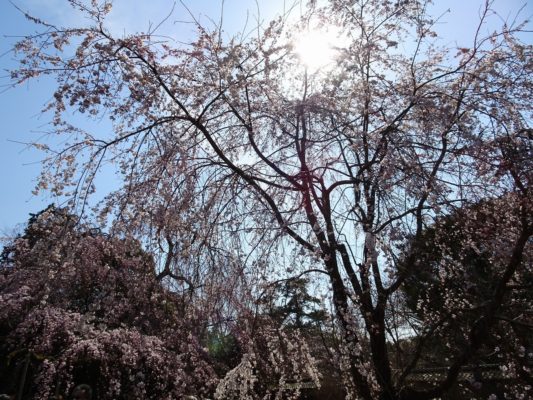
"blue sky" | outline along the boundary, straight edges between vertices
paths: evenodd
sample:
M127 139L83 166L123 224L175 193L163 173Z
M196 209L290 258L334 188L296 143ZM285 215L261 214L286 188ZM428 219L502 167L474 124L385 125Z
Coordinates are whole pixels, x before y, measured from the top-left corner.
M2 121L0 135L0 237L11 234L15 226L26 221L29 213L39 211L56 199L44 196L36 197L31 194L35 179L40 170L39 160L44 156L36 150L28 149L23 143L37 140L46 129L47 117L40 114L43 105L52 93L54 83L46 79L28 83L0 94L0 106ZM146 30L150 23L157 23L170 13L174 0L116 0L110 19L111 28L118 33ZM482 0L435 0L435 15L440 15L450 8L437 27L446 44L468 46L464 40L471 38ZM1 84L6 84L5 71L14 65L9 50L15 39L11 37L35 32L36 28L30 23L6 0L0 0L0 67L2 71ZM60 25L84 23L80 14L73 13L65 0L14 0L15 4L41 18ZM224 10L224 29L230 33L243 30L248 14L249 18L248 26L253 26L257 9L255 0L226 0ZM187 4L192 13L204 23L210 24L209 17L216 21L220 20L221 0L188 0ZM503 19L513 19L517 10L524 6L521 17L528 18L533 15L533 0L495 0L494 7ZM190 20L186 10L177 2L173 15L165 26L164 33L185 38L190 37L192 28L177 21ZM268 21L270 17L283 10L285 0L259 0L261 18ZM502 23L497 18L493 18L493 25L486 27L492 30ZM531 43L533 39L530 35L526 40Z

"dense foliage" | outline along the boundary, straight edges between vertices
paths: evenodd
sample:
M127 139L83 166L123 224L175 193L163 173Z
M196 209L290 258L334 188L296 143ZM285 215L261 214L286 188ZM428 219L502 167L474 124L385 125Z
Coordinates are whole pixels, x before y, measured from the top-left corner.
M89 384L93 389L94 398L103 399L135 398L174 399L188 395L209 393L217 382L196 334L193 320L185 314L183 300L164 289L156 279L153 261L135 241L111 238L77 224L77 219L60 209L50 207L44 211L32 217L24 234L4 249L0 279L0 354L2 362L0 389L10 393L23 393L26 398L47 398L69 394L76 385Z
M452 214L439 220L433 225L425 229L418 241L411 243L404 257L416 256L416 268L403 289L407 308L415 315L411 319L412 327L417 333L414 339L419 344L415 358L419 368L446 365L455 350L468 347L470 328L478 322L480 313L494 301L494 296L498 296L498 285L503 274L512 249L512 240L516 240L519 212L513 204L517 197L511 193L501 198L479 203L467 208L457 210ZM506 293L498 300L499 306L492 318L491 334L478 344L478 348L469 361L469 367L478 373L462 385L466 388L462 394L465 398L487 398L491 393L497 393L498 397L505 398L504 393L519 393L524 396L528 395L533 377L530 369L533 362L533 329L530 312L533 307L533 252L531 240L525 248L524 268L516 272L508 282ZM483 369L501 371L502 376L499 381L483 376ZM510 207L510 212L505 214L500 211Z

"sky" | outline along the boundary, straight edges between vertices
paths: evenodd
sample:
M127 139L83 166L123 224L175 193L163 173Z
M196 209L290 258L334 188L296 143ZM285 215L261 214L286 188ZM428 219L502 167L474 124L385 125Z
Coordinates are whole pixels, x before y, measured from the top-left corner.
M45 195L35 196L31 193L40 170L40 164L43 154L25 145L42 137L47 128L48 116L40 114L41 109L52 94L54 88L52 80L42 80L26 83L21 86L4 91L0 88L0 114L2 121L0 132L0 238L9 236L27 220L29 213L35 213L57 200ZM173 14L166 22L161 33L186 41L192 38L192 25L182 22L191 20L189 10L201 23L210 24L221 20L222 0L186 0L188 11L178 1L170 0L115 0L113 10L109 16L109 25L116 34L145 30L161 21L173 10ZM437 26L439 34L444 40L444 44L469 47L466 38L471 38L478 17L481 0L435 0L434 15L443 15ZM259 19L267 22L275 15L282 12L288 0L225 0L222 17L223 27L228 34L239 32L256 24L259 6ZM15 66L10 49L18 36L34 33L37 29L7 0L0 0L0 85L6 85L7 70ZM67 25L83 24L83 17L71 10L66 0L12 0L19 8L54 24ZM486 29L493 30L505 20L512 20L522 6L521 19L533 17L533 0L495 0L493 8L497 10L499 17L495 17ZM532 34L522 40L533 43Z

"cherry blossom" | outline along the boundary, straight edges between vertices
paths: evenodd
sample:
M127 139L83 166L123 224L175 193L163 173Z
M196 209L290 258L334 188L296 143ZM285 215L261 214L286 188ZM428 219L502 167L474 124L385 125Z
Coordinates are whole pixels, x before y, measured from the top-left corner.
M268 347L273 343L292 351L282 327L265 324L258 332L237 325L236 321L261 320L258 309L262 292L279 280L313 277L317 291L325 287L341 344L331 357L338 359L347 398L428 400L445 394L457 381L462 368L475 359L505 323L495 322L506 304L525 302L513 289L528 267L533 233L531 183L532 47L519 39L525 25L512 22L485 36L483 26L492 15L490 0L481 6L477 32L468 48L444 44L433 30L437 20L428 14L428 0L349 0L311 1L302 6L301 19L286 15L255 27L254 33L225 38L222 28L197 25L196 40L185 44L162 38L154 31L114 37L105 25L110 1L68 1L88 17L85 26L58 27L29 16L43 31L24 38L13 47L20 66L10 73L14 85L47 75L55 79L56 89L45 111L52 114L51 128L67 140L60 149L50 149L36 190L49 190L70 197L72 210L84 214L91 207L90 196L97 190L95 176L107 166L115 167L123 184L91 210L104 227L109 222L112 237L136 237L155 257L153 268L171 293L189 296L185 321L198 321L204 332L214 325L234 330L244 354L240 364L223 378L216 392L254 397L260 389L252 369L265 358L278 367L286 355ZM425 232L459 210L472 210L477 203L511 221L507 226L482 218L487 212L462 212L464 252L493 246L497 267L492 279L493 296L478 309L476 322L461 327L462 342L451 340L443 378L422 388L410 383L409 376L417 368L427 340L439 336L441 327L461 317L460 310L476 306L466 294L474 284L461 257L442 257L435 276L443 309L434 311L423 296L418 301L419 316L428 324L419 332L401 297L421 266L416 251L404 256L408 245L425 239ZM16 246L24 265L39 265L43 280L1 294L13 306L3 312L21 315L17 310L58 301L59 293L49 285L73 274L86 253L56 244L48 251L21 239ZM334 65L312 71L302 65L292 40L312 24L335 27L344 39ZM148 336L167 337L174 325L153 326L153 320L121 301L131 294L141 301L150 286L120 287L121 277L109 272L117 293L92 293L96 299L114 299L107 307ZM139 254L127 240L109 242L99 235L81 241L102 260L99 275L116 267L105 259L111 243L132 253L118 265L144 282ZM112 132L90 132L73 125L72 112L111 120ZM98 308L68 312L94 312L107 327L95 352L107 347L108 335L124 335L136 343L135 334L98 314ZM270 357L260 357L253 336L265 338ZM144 354L123 348L125 366ZM113 375L108 388L114 394L127 384ZM406 337L417 345L406 355L402 350ZM525 371L515 357L506 368ZM508 396L528 394L521 386L510 390ZM163 294L155 315L166 315ZM90 283L93 276L81 273L76 278ZM68 374L68 365L59 364L53 369ZM163 357L154 338L154 358ZM497 238L490 230L506 227ZM53 265L69 265L61 274ZM278 373L280 385L290 375ZM19 274L31 274L32 268L21 268ZM166 382L176 391L183 384ZM190 357L200 361L200 353L191 352ZM35 343L45 349L52 344ZM464 279L465 285L450 285Z

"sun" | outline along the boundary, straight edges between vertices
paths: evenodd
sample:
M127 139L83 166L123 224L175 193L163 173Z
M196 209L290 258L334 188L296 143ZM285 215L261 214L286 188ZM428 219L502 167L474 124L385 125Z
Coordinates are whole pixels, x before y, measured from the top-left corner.
M332 68L339 56L339 50L346 41L342 36L340 30L333 26L316 29L310 29L299 33L293 41L293 48L301 63L309 70L313 71Z

